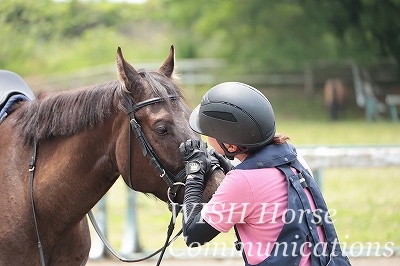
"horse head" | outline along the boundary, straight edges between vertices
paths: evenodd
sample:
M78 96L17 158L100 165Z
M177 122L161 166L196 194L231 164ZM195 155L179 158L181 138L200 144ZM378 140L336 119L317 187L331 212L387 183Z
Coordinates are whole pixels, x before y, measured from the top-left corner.
M118 75L122 87L119 107L127 114L126 131L121 138L121 142L117 151L117 163L125 183L133 189L143 192L152 194L164 201L169 200L167 191L174 190L177 195L177 201L182 203L183 189L178 192L176 186L184 181L185 175L183 161L179 151L179 145L188 139L201 138L190 127L188 121L191 110L187 106L181 90L176 82L175 73L175 52L172 45L169 55L158 71L137 70L124 59L121 49L117 49L117 61ZM222 172L213 174L205 188L204 199L208 200L218 186L223 177ZM144 156L140 158L132 156L132 150L141 149ZM139 177L137 173L143 173Z

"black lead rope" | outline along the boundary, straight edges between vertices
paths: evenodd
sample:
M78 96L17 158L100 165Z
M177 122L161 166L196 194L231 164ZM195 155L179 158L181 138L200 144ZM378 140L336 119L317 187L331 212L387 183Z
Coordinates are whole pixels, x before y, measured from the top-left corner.
M156 266L159 266L166 250L166 249L169 245L169 239L173 232L175 225L175 221L174 223L175 218L173 214L172 214L170 222L168 226L167 235L164 245L161 249L161 252L158 259ZM179 231L182 232L182 229Z
M45 266L45 262L44 257L43 248L41 243L39 231L37 221L35 204L34 199L33 187L34 175L36 163L37 148L37 144L38 143L34 142L33 147L33 152L29 166L30 182L30 188L29 188L31 204L32 206L33 216L37 238L38 247L40 256L40 262L42 266Z
M95 230L102 241L110 253L118 259L123 262L133 263L134 262L140 262L151 258L157 254L161 252L161 253L158 259L156 266L159 266L163 257L164 254L167 247L179 237L182 232L182 228L170 241L175 225L175 220L173 216L171 218L170 222L168 226L167 237L163 247L162 247L149 255L139 259L131 259L125 258L120 255L114 250L109 242L101 231L100 227L98 225L92 212L93 211L89 211L88 215Z

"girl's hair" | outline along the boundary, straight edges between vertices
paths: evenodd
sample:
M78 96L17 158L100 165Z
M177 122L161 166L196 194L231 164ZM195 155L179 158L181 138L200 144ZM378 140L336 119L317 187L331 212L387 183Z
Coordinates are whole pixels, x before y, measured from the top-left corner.
M289 140L290 140L289 136L284 134L275 134L275 135L272 140L269 144L282 144ZM248 154L256 152L257 151L248 152L250 151L245 152L246 148L238 146L238 150L244 153L248 153Z
M288 140L290 140L289 136L282 134L276 134L273 138L271 142L271 144L282 144L286 142Z

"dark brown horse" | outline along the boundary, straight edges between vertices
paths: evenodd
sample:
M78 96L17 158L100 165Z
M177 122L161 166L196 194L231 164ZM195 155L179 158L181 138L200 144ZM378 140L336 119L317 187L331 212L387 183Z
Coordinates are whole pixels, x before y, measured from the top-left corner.
M174 74L174 50L172 46L169 56L158 71L135 70L123 57L120 48L117 53L117 64L119 80L83 89L61 92L43 94L37 100L20 102L15 107L13 112L0 124L0 265L40 265L40 259L30 196L30 174L28 170L32 155L34 143L38 145L34 176L33 191L38 227L46 265L84 265L87 260L90 247L90 238L86 214L101 198L121 175L126 183L131 185L135 190L152 194L166 202L168 187L150 161L148 156L143 156L141 146L134 133L130 134L130 121L133 117L141 127L144 135L163 165L170 173L177 174L184 167L178 148L180 143L188 139L197 137L187 124L190 111L183 100L181 91L172 78ZM206 186L204 197L208 199L215 190L223 175L216 172ZM178 201L182 201L182 188L178 195ZM135 114L131 118L127 113Z
M329 79L325 82L324 89L324 102L328 112L331 120L338 120L339 118L339 113L341 112L344 105L346 93L345 87L343 83L340 79Z

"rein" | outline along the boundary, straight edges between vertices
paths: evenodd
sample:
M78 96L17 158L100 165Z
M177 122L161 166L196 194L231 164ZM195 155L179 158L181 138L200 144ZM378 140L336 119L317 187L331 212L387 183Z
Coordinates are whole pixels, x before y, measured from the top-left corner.
M168 186L167 196L168 196L170 208L176 208L172 212L172 216L168 226L167 235L164 246L147 256L139 259L127 259L118 254L113 248L100 229L91 210L88 213L89 218L95 230L100 238L111 254L112 254L122 262L140 262L148 259L159 253L160 255L156 265L160 265L162 259L167 247L174 241L175 241L182 232L182 228L170 241L175 225L176 218L175 220L174 213L179 213L181 206L174 201L182 185L184 187L185 169L183 169L176 175L172 174L163 164L155 152L153 148L142 131L140 124L136 121L135 114L138 110L146 106L164 101L164 98L156 97L141 102L137 104L131 104L127 112L130 118L128 141L128 179L127 183L128 187L134 190L131 177L131 160L132 156L131 149L131 131L134 131L135 135L139 142L141 147L143 156L149 156L152 164L156 170L160 173L160 177L165 181ZM33 148L33 154L29 165L30 181L30 196L36 233L38 242L38 246L41 266L45 266L44 255L37 223L36 210L34 201L33 188L34 173L36 162L37 148L37 144L35 141ZM180 96L174 95L170 95L167 97L171 100L176 100Z
M40 258L40 262L42 266L45 266L43 247L41 243L39 230L38 227L37 221L35 204L34 199L33 187L34 175L36 164L37 149L37 145L36 140L33 145L33 153L30 162L29 166L30 186L30 190L29 188L30 193L30 197L32 208L36 234L37 236L37 241L39 252Z
M151 258L157 254L161 252L165 253L166 247L167 247L173 242L177 239L182 232L182 228L171 240L169 240L173 232L175 223L173 220L173 216L171 219L168 228L166 241L163 247L160 248L151 254L139 259L130 259L122 257L119 253L114 250L109 242L102 232L96 221L92 211L89 211L88 215L91 222L95 230L102 241L107 248L110 253L121 261L123 262L127 262L131 263L136 262L140 262ZM159 265L161 261L162 257L160 254L160 256L157 265Z
M92 211L89 211L88 215L96 232L111 254L112 254L122 262L139 262L150 258L159 253L160 255L156 265L160 265L162 259L167 247L182 233L182 229L170 240L174 229L176 220L174 216L175 213L179 213L181 206L175 203L175 198L181 186L185 184L182 182L186 176L185 169L183 169L176 175L172 174L163 164L150 144L135 117L135 112L146 106L164 101L162 97L156 97L130 106L127 112L130 119L130 124L128 134L128 178L127 183L128 187L134 190L131 175L131 160L132 156L131 149L131 131L133 131L141 146L143 156L149 156L152 164L156 170L160 173L160 177L165 181L169 188L168 187L167 195L169 200L170 208L177 208L172 213L171 219L168 226L167 235L164 246L147 256L139 259L127 259L118 254L112 247L102 232L96 221ZM179 97L175 95L169 95L168 98L174 100Z

